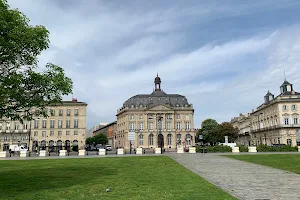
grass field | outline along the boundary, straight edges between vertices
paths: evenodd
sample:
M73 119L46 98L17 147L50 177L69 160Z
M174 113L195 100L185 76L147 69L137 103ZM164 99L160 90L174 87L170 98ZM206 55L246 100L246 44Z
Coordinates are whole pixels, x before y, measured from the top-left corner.
M300 174L300 154L265 154L261 155L226 155L226 157L234 158L235 159L244 161L254 163L271 167L289 171L292 172Z
M168 157L161 156L157 157L152 156L150 157L134 157L112 158L55 159L41 160L4 160L0 161L0 183L1 187L0 198L5 200L14 199L81 199L122 199L127 200L144 199L184 199L188 200L211 199L218 199L222 200L231 199L236 199L231 196L180 165ZM106 193L107 187L111 187L111 191Z

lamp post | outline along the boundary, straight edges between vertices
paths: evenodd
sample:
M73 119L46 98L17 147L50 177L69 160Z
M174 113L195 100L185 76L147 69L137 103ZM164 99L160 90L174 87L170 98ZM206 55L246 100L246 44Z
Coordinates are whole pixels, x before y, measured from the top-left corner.
M158 125L160 125L156 127L158 127L158 131L159 135L158 133L158 138L160 138L161 153L162 154L163 153L162 149L163 151L162 145L163 147L163 143L162 128L162 120L163 118L160 113L158 115L157 113L158 119Z

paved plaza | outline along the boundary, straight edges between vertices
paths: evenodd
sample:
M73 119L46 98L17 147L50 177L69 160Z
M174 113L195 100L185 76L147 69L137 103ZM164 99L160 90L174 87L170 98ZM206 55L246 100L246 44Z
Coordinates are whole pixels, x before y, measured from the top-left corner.
M173 158L173 159L200 176L231 194L239 199L246 200L282 200L280 199L289 200L300 200L300 175L277 169L232 159L216 154L174 154L169 156Z

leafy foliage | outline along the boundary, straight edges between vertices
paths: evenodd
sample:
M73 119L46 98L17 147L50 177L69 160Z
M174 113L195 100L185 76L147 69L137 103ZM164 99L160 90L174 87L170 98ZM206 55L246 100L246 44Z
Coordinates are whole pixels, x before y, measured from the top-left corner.
M108 140L106 135L102 134L97 134L99 135L96 135L92 137L86 139L86 144L101 144L103 145L108 143Z
M298 147L294 147L290 145L278 146L280 147L274 146L262 145L258 145L257 147L257 151L260 152L289 152L298 151Z
M34 114L47 116L47 112L46 107L50 105L61 103L63 95L71 94L72 90L72 82L70 78L66 77L62 68L49 62L46 66L44 71L40 72L37 71L38 56L41 52L49 47L49 31L43 26L33 26L29 25L29 19L22 13L15 9L10 9L5 0L0 0L0 83L0 119L7 118L23 122L23 120L31 120Z
M202 126L200 130L199 128L197 135L197 138L199 138L199 135L203 135L203 141L204 143L208 143L212 145L216 145L215 144L224 142L224 137L227 136L228 136L228 138L229 142L233 142L237 139L238 135L238 129L233 127L231 123L227 122L224 122L220 124L218 124L216 120L212 119L207 119L202 122Z
M214 146L207 146L206 148L208 153L215 153L220 152L218 153L227 152L232 152L232 148L230 146L222 145L218 145Z
M248 147L246 146L237 146L239 147L239 151L242 152L248 152Z

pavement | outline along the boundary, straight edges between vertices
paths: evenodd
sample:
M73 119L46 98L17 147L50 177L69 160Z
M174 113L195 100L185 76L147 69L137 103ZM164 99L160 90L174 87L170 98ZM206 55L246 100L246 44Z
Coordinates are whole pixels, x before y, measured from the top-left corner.
M206 154L200 154L174 154L169 156L188 169L227 192L239 199L244 200L300 200L300 175L286 171L265 166L245 162L221 156L227 154L214 154L210 153ZM274 153L266 153L270 155Z

